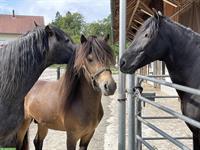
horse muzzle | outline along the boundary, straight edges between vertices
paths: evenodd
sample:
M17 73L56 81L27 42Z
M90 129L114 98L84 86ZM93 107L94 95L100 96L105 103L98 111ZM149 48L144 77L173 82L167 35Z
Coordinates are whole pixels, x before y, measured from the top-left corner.
M102 88L102 93L106 96L113 95L115 93L117 86L116 87L116 82L114 81L108 82L110 81L105 81L103 84L101 90Z

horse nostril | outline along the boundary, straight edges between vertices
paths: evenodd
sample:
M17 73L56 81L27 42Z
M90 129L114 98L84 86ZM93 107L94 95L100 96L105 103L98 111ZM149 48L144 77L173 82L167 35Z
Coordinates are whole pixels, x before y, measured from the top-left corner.
M120 61L120 67L122 67L126 65L126 60L122 59Z
M105 82L104 87L106 91L109 90L108 83L106 83Z

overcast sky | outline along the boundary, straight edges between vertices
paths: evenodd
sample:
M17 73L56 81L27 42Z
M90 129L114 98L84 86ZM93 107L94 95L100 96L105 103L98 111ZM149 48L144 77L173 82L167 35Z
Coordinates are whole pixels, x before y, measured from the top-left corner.
M44 16L45 20L45 24L47 24L53 20L57 11L59 11L62 15L66 13L68 11L81 13L84 17L86 22L91 22L102 19L102 18L107 17L110 13L110 0L0 0L0 14L12 14L12 11L14 8L16 15L37 15Z

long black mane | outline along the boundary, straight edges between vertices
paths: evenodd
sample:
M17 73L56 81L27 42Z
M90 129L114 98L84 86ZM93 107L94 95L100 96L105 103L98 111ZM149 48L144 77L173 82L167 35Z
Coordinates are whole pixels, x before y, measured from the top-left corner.
M5 95L4 92L9 93L4 91L12 91L12 93L15 93L16 86L23 83L20 83L24 80L19 80L19 78L23 78L28 77L28 73L26 76L26 72L27 74L31 68L32 71L34 67L43 60L45 54L45 50L48 49L48 39L44 28L42 27L38 27L33 30L34 31L28 32L28 33L13 41L11 41L7 44L0 48L0 58L1 62L0 69L0 100L5 99L10 95Z
M115 64L114 63L114 56L111 47L102 39L104 38L98 38L95 36L90 36L89 38L88 36L87 42L81 45L74 51L73 56L68 66L67 65L67 70L65 73L65 80L64 85L67 89L66 96L64 96L66 100L67 104L66 105L70 104L74 101L74 97L77 93L77 90L80 85L80 77L84 76L84 74L82 68L82 67L84 64L85 59L87 59L88 54L93 53L94 55L97 59L99 63L107 65L107 66Z

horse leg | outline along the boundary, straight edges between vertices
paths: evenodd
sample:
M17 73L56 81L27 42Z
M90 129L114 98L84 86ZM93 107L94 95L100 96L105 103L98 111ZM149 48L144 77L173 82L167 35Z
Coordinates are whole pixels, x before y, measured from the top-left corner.
M198 116L200 115L195 115L193 112L197 113L195 114L200 114L199 108L195 106L192 104L191 104L187 101L182 100L181 103L181 107L183 115L187 115L186 116L198 121L199 121L199 120ZM193 150L200 150L200 129L199 129L196 127L195 127L188 123L185 124L189 127L189 128L193 134ZM194 110L195 111L190 111L190 110Z
M26 119L24 120L22 125L17 133L17 150L27 150L28 148L28 129L31 123L32 119Z
M38 124L38 128L37 133L35 137L33 143L34 141L35 150L42 150L43 145L43 141L45 138L48 132L48 128L47 128L44 126L40 124Z
M199 132L193 132L193 150L199 150L200 148L200 136Z
M72 132L68 132L67 135L67 150L76 150L76 144L78 140L78 138L76 138L75 134Z
M87 150L88 145L92 137L93 137L94 131L86 135L81 138L80 144L79 147L80 145L80 150Z

